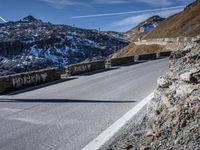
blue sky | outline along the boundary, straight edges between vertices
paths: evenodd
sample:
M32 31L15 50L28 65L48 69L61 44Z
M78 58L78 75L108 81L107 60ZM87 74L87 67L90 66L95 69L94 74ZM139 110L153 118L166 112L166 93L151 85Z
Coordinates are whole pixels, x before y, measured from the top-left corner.
M24 16L31 15L44 21L59 24L75 25L76 27L87 28L92 28L104 30L121 31L126 31L137 25L140 22L148 18L153 15L159 15L163 17L166 17L182 10L184 6L194 1L195 0L0 0L0 20L4 19L7 21L14 21L24 17Z

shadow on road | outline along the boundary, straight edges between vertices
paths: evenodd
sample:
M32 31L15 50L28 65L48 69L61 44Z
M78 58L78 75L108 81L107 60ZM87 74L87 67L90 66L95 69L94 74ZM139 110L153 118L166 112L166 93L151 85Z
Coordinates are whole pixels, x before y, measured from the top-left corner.
M132 100L126 101L121 101L115 100L117 101L109 100L86 100L70 99L0 99L0 103L5 102L12 102L10 103L14 102L29 103L132 103L137 101L130 101Z
M10 91L3 94L7 96L15 95L31 91L35 90L49 86L61 83L66 81L75 80L73 79L77 79L79 78L74 78L70 77L72 78L62 79L55 81L47 83L41 84L26 88L22 88L16 91Z

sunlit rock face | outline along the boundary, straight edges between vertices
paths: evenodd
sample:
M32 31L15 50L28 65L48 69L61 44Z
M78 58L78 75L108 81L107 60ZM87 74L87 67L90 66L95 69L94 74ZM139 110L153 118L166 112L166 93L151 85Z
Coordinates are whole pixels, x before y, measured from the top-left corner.
M170 66L167 73L163 76L159 78L158 83L158 87L155 93L155 97L151 103L149 110L149 114L151 114L148 125L148 130L151 134L146 135L146 140L149 146L154 149L198 149L200 146L200 141L199 137L200 133L200 77L200 44L191 44L184 49L173 52L170 58Z

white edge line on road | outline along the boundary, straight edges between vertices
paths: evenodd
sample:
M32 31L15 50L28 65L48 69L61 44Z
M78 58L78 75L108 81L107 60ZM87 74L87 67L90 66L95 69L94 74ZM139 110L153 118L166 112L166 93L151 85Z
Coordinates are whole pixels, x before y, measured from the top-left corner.
M133 118L147 103L151 101L151 100L154 96L154 93L151 93L150 95L145 98L135 106L119 119L113 124L105 130L97 137L93 140L81 150L97 150L99 149L117 133L123 126L127 124L127 122Z

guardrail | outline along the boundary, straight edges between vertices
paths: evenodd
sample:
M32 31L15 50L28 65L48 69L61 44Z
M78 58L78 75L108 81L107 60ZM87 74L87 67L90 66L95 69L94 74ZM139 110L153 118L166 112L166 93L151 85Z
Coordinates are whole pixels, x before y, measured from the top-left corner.
M89 72L98 70L103 69L105 69L105 60L101 60L103 61L96 61L88 63L83 63L71 65L66 68L66 73L69 75L78 75L80 74Z
M166 57L170 56L172 52L170 51L166 51L168 52L161 52L159 53L159 57Z
M60 71L56 68L51 68L53 69L48 69L30 72L17 74L13 75L5 76L0 77L0 93L2 93L10 90L22 88L46 82L48 82L61 79L61 71ZM119 58L115 58L106 60L96 61L88 63L83 63L71 65L66 68L65 73L72 76L74 75L78 75L84 73L90 72L107 68L107 67L118 66L125 64L132 63L142 60L153 60L159 58L166 57L170 56L171 52L167 51L169 52L161 52L149 54L145 54L136 56L123 57Z
M106 63L107 63L107 66L117 66L121 65L135 62L135 56L130 56L128 57L124 57L118 58L108 59Z
M51 69L47 69L36 71L29 72L25 73L16 74L14 75L4 76L0 77L0 93L1 93L12 90L27 87L31 87L29 86L36 85L42 83L48 82L61 79L61 73L57 68L53 68Z
M150 53L152 54L148 54L138 55L138 58L136 59L141 60L152 60L157 59L157 53Z
M153 60L161 58L170 56L171 52L172 51L168 51L166 52L162 52L147 54L145 54L134 56L125 57L117 58L108 59L106 62L106 66L110 66L110 67L114 66L118 66L130 63L133 63L138 61L147 60Z

